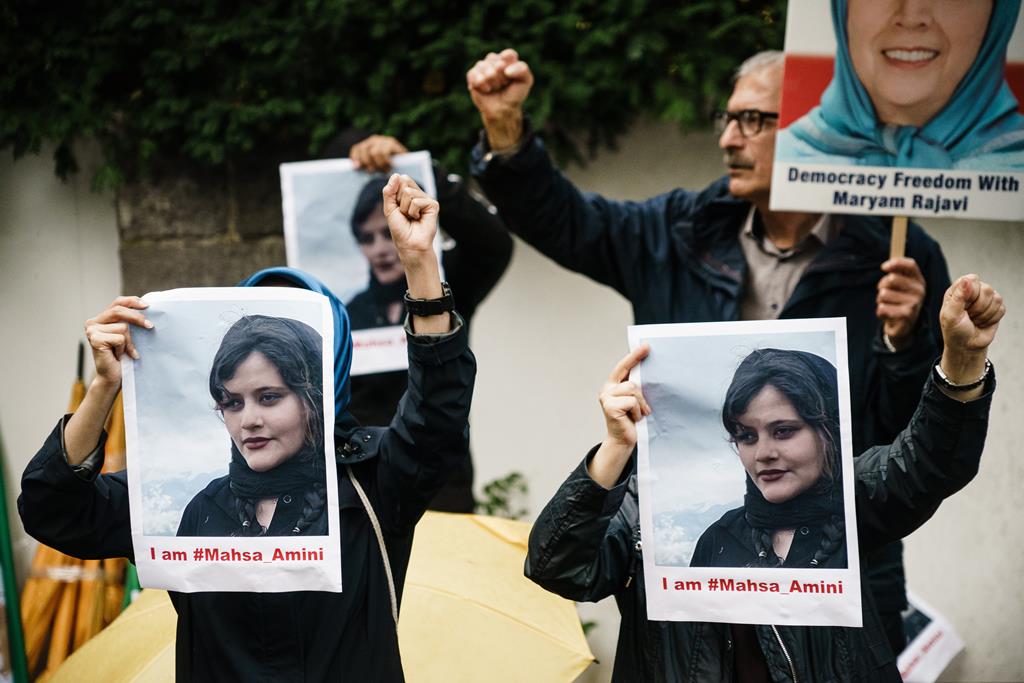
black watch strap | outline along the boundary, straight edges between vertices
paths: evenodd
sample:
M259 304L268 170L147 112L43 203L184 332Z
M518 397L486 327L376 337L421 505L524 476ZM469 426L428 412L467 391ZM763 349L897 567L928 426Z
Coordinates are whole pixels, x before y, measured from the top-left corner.
M432 299L415 299L410 297L408 290L405 292L404 299L405 306L408 313L415 316L427 317L453 311L454 309L454 300L451 289L447 282L441 282L443 294L440 298Z

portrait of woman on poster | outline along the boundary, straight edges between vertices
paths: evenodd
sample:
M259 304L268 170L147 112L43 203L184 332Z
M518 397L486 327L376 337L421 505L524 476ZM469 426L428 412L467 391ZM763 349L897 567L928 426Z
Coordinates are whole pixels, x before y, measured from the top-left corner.
M782 161L833 164L969 170L1024 170L1024 117L1004 75L1008 47L1017 22L1021 0L831 0L832 22L837 44L833 79L823 94L819 106L778 133L777 158Z
M388 229L387 221L381 209L381 193L388 180L382 176L373 176L363 186L357 196L350 223L353 236L368 264L370 277L368 287L354 296L346 305L352 326L356 330L401 325L404 314L403 298L406 288L405 273Z
M721 416L726 431L746 472L744 505L726 513L700 536L689 566L847 568L847 556L843 503L839 413L836 368L824 358L808 352L767 348L753 351L740 363L727 390Z
M226 332L215 355L209 375L209 392L231 438L229 474L214 480L186 506L176 535L180 536L242 536L327 535L322 363L322 336L308 325L293 319L249 314L239 319Z

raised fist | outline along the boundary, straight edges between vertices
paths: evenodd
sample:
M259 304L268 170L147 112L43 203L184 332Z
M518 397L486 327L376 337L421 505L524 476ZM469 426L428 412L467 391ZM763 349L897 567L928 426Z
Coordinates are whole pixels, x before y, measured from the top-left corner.
M945 294L939 316L942 333L946 349L963 355L984 355L996 334L999 322L1005 314L1006 310L1002 296L989 285L981 281L977 275L970 274L960 277L952 284Z
M528 64L520 59L518 53L512 49L506 49L499 53L489 53L466 73L467 86L474 104L479 111L492 149L504 149L517 144L521 136L523 115L522 106L530 91L534 80Z
M393 241L403 263L408 267L410 259L417 260L425 257L436 261L433 246L439 212L439 203L420 189L414 180L406 175L393 174L382 191L384 215L387 219Z

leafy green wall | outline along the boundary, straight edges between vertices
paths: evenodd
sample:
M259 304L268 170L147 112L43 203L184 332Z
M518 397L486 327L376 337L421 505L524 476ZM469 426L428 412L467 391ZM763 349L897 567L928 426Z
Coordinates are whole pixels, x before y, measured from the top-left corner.
M729 75L741 59L761 49L782 47L784 0L566 0L483 0L467 3L433 0L322 0L229 2L225 0L83 0L77 4L10 0L0 11L0 145L18 156L39 150L44 141L58 143L54 169L61 177L76 169L71 145L76 138L93 137L101 142L106 162L93 181L100 187L112 187L163 160L178 159L212 167L272 155L314 156L335 133L351 125L396 135L411 148L429 148L452 169L462 169L479 124L465 89L464 72L486 52L512 45L530 62L538 79L528 109L562 162L581 161L601 146L610 146L641 113L684 125L701 125L729 88Z

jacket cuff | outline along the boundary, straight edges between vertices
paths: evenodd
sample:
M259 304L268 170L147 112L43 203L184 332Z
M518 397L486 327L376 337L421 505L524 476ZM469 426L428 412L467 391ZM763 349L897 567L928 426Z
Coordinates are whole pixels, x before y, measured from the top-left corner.
M409 355L421 363L429 365L438 365L456 358L467 348L468 342L465 321L457 311L450 311L451 327L450 331L442 334L418 334L412 331L411 317L407 315L405 325Z
M881 325L873 343L873 350L880 365L884 367L889 376L895 379L909 378L919 382L921 377L920 372L940 351L930 331L927 321L922 315L913 333L911 342L906 348L896 351L890 350L885 343L883 337L884 333Z
M479 178L487 177L489 169L504 168L519 170L530 168L534 162L533 157L538 153L546 156L546 150L541 140L537 137L529 117L524 115L524 126L522 136L517 144L512 149L499 152L491 151L485 130L480 131L478 141L471 151L470 158L470 171L473 176Z
M612 488L606 489L593 480L589 472L589 464L600 447L600 443L591 449L570 476L569 482L574 482L578 494L592 503L585 506L603 515L610 515L619 509L627 491L627 483L633 472L635 465L635 449L628 464L619 476Z
M64 442L64 431L71 414L66 414L58 423L55 429L59 439L59 445L60 457L51 457L45 463L44 468L52 477L53 481L59 486L64 482L73 487L75 479L84 484L91 484L101 472L104 462L104 454L107 437L106 430L102 431L96 447L79 465L70 465Z
M957 421L987 419L996 385L996 373L994 363L985 380L982 395L972 400L964 401L951 397L941 390L931 373L924 389L922 401L935 407L938 413L951 421ZM935 360L936 364L940 362L940 358Z

